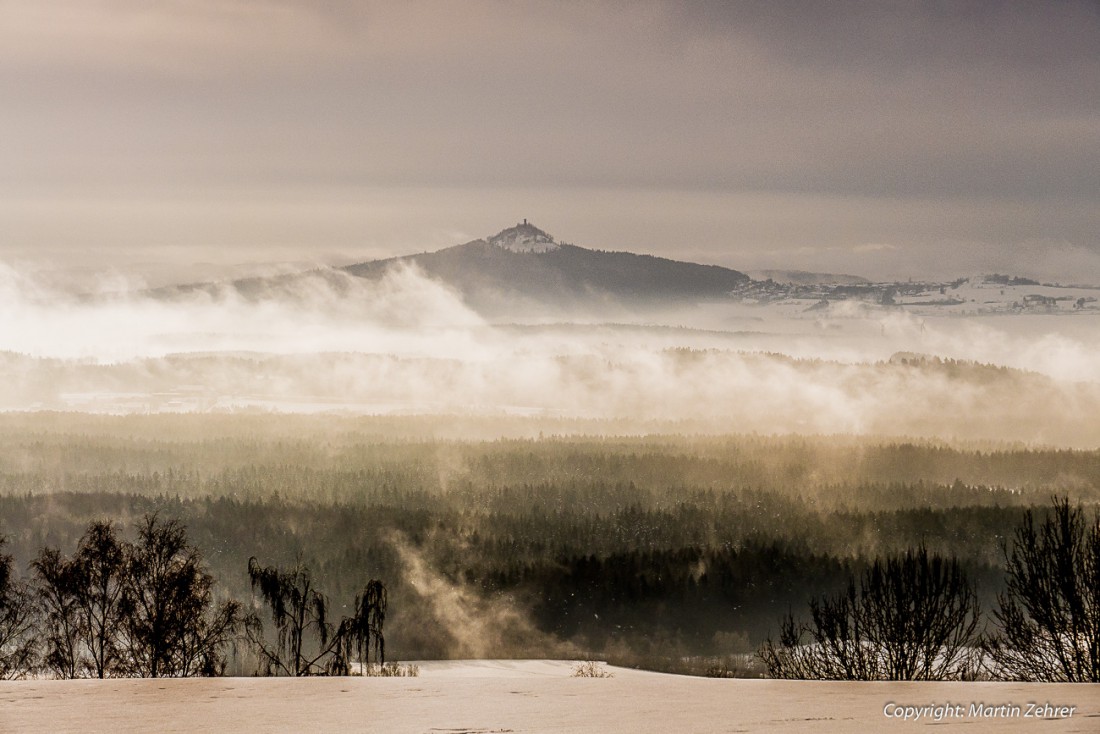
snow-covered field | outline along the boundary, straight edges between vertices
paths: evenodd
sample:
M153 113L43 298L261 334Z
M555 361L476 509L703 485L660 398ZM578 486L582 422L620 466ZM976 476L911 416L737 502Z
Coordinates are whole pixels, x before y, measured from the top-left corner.
M0 683L0 730L7 732L199 732L253 731L430 733L551 732L849 732L906 731L925 726L945 726L963 731L1094 732L1100 730L1100 687L1094 685L989 683L854 683L690 678L608 667L611 678L572 678L574 662L538 660L534 661L455 661L422 663L418 678L344 678L282 679L240 678L171 680L29 681ZM937 723L928 711L916 723L883 713L901 714L906 706L961 706L962 716L943 716ZM1077 708L1065 718L1027 716L1030 704ZM971 705L990 706L1006 715L984 716L972 713Z

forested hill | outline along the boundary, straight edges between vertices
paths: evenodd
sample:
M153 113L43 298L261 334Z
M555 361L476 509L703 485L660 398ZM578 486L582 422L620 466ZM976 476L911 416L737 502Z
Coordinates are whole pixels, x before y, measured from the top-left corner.
M722 299L751 279L745 274L732 269L627 252L610 252L562 243L532 225L524 223L488 237L436 251L357 263L332 270L241 279L226 283L200 283L159 288L152 294L163 299L196 292L223 293L228 289L245 299L292 295L305 278L324 278L337 292L348 287L339 277L346 274L369 281L381 280L392 269L410 265L426 277L444 283L461 295L466 303L486 316L521 312L572 314L593 309L624 307L633 309Z
M413 264L428 276L450 284L474 307L492 309L512 302L570 307L580 305L624 304L633 306L725 298L732 290L750 280L746 274L730 269L626 252L608 252L559 243L549 243L527 249L498 244L510 241L513 231L525 227L521 225L486 240L481 239L435 252L363 263L346 267L345 271L360 277L380 277L387 268L399 263Z

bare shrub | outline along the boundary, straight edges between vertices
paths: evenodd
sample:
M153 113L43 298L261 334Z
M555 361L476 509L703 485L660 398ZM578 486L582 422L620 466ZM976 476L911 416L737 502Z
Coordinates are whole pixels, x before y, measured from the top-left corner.
M704 677L713 678L732 678L743 677L738 675L736 670L724 664L717 664L708 667L704 672Z
M716 658L710 658L705 667L689 669L686 673L697 675L701 673L704 677L719 678L761 678L765 676L765 669L759 657L754 653L731 655Z
M386 663L379 664L375 663L363 665L361 674L367 677L418 677L420 673L420 667L414 664Z
M609 678L614 677L614 674L603 667L603 663L595 661L585 661L576 665L572 670L571 677L590 678Z
M858 590L854 579L850 580L847 590L836 597L811 600L812 625L797 624L790 613L783 621L778 645L769 638L758 653L772 677L802 679L877 680L956 680L973 678L978 664L976 652L979 611L976 596L956 560L930 556L924 548L876 561L861 577Z

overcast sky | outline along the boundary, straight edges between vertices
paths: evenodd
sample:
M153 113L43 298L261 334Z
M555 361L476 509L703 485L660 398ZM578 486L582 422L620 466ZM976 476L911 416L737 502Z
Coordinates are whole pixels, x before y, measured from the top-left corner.
M363 2L344 0L0 0L0 259L67 268L136 267L161 278L190 270L278 262L350 262L459 244L527 218L563 240L604 249L627 249L748 269L778 267L920 277L997 270L1100 283L1100 2L744 2L657 0L562 2Z

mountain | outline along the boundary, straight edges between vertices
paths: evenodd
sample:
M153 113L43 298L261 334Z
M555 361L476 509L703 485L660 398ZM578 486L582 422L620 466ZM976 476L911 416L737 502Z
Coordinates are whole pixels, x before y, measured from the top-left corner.
M553 237L525 221L505 230L487 239L489 244L514 252L524 253L539 252L545 252L557 249L561 246L554 241Z
M401 263L414 265L427 276L443 281L460 292L472 307L493 312L519 306L548 306L573 310L579 307L615 305L633 307L721 299L750 280L747 275L731 269L626 252L606 252L558 242L550 235L525 221L495 235L434 252L387 259L346 266L343 270L353 275L368 278L379 277L388 268Z
M334 269L366 280L380 279L391 267L412 266L431 279L442 281L459 293L469 306L487 315L544 313L565 314L603 307L634 309L721 299L750 280L747 275L731 269L626 252L610 252L585 248L556 241L553 236L525 221L492 236L436 251L364 262ZM282 275L273 277L240 279L228 285L246 299L274 291L292 292L300 275ZM154 291L160 298L188 292L223 290L226 285L190 284ZM311 277L328 277L338 289L340 284L324 271L312 271Z

